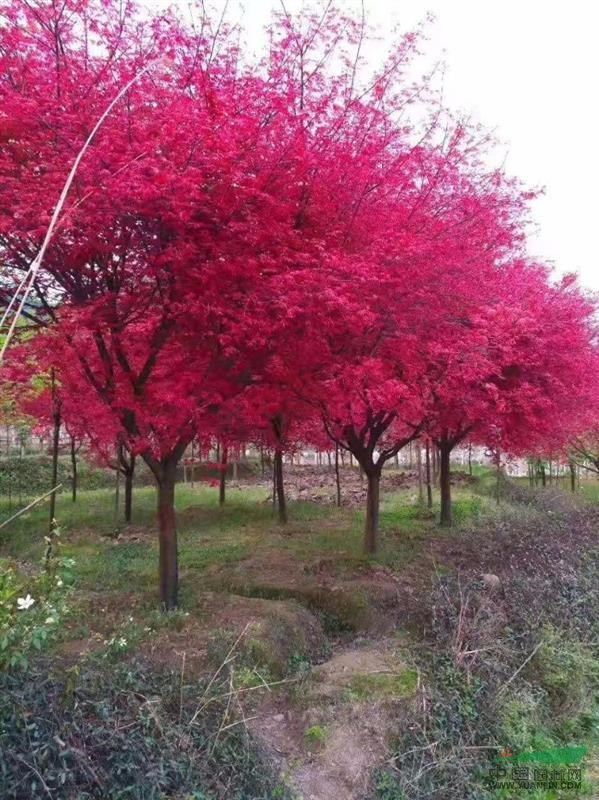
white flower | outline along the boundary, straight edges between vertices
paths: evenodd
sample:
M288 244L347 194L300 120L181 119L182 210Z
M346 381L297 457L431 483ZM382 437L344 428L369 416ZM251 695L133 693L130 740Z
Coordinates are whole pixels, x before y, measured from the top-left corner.
M118 641L118 645L121 647L125 647L127 644L127 640L123 637L121 637Z
M55 619L55 618L50 616L46 618L45 623L46 624L54 624L56 620Z
M63 585L63 581L59 578L58 577L56 583L57 587L62 587Z
M34 598L31 597L29 593L25 598L17 598L17 606L18 610L26 610L30 608L35 602Z

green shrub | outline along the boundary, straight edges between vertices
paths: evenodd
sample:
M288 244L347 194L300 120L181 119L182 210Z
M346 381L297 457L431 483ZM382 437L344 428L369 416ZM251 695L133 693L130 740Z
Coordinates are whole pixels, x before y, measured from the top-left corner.
M599 663L593 656L592 652L583 644L566 636L554 627L549 625L543 628L541 635L541 644L531 664L531 677L547 691L552 717L557 721L567 718L577 718L587 712L596 700L599 689Z
M32 654L39 653L60 637L65 616L67 612L67 598L72 578L71 569L74 563L71 559L58 559L50 568L27 579L22 576L7 562L0 561L0 670L26 669Z
M277 781L273 766L253 744L243 724L233 725L227 714L226 682L213 687L207 697L205 683L182 684L180 674L148 672L147 666L130 661L111 664L96 659L57 677L40 664L26 673L0 675L0 796L4 800L40 800L49 796L66 800L201 800L268 800L274 796L286 799L290 795Z
M328 736L327 730L323 727L319 725L314 725L305 730L304 736L306 743L309 748L314 750L319 749L324 746Z

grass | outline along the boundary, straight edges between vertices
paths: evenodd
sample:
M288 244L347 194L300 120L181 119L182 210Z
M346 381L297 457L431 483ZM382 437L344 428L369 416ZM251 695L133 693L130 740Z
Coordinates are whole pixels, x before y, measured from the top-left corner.
M191 575L237 563L251 556L273 550L287 553L300 562L333 557L341 567L353 568L371 562L397 567L409 562L418 552L424 539L436 528L435 520L413 501L414 493L404 490L383 496L380 521L381 533L381 551L371 559L362 554L363 512L306 502L290 503L290 522L283 529L273 517L266 489L256 488L230 491L225 506L219 506L217 492L213 487L178 484L177 498L180 567L184 582ZM60 525L64 555L75 558L81 588L97 591L126 590L132 592L151 592L156 585L157 543L155 512L155 491L151 486L135 489L133 525L129 530L115 513L113 491L104 489L80 492L77 503L73 504L68 493L57 496L56 517ZM27 562L39 562L43 554L48 512L45 502L16 520L0 532L0 554ZM483 502L469 490L459 488L455 493L455 514L458 524L480 514ZM9 517L7 502L5 497L0 502L0 516ZM113 538L118 530L120 538Z
M377 674L362 674L354 676L349 687L353 697L359 700L369 700L383 698L391 698L406 697L415 693L418 681L417 670L405 669L398 673L389 674L385 673Z
M305 731L304 736L307 745L310 749L315 750L319 749L324 746L328 737L328 731L323 726L315 725L310 727Z
M72 595L75 611L64 637L73 644L94 639L99 648L90 654L110 670L140 652L143 658L159 657L185 649L189 655L216 647L218 625L222 626L224 650L215 663L220 664L249 618L252 626L236 657L234 687L256 689L264 679L303 675L339 637L360 630L359 620L380 608L364 594L364 574L379 588L388 570L407 576L411 565L434 538L458 537L464 529L474 528L472 535L487 536L487 528L522 516L523 505L495 504L495 471L476 469L476 481L453 487L454 528L448 531L437 526L438 504L430 512L418 503L417 492L409 487L382 494L379 552L371 558L362 554L364 513L362 509L340 508L312 502L290 502L288 526L280 526L273 515L267 488L229 489L225 506L219 506L217 489L205 484L178 484L176 497L181 583L181 610L165 617L157 611L157 574L158 554L155 490L149 486L134 489L134 522L129 528L115 515L112 489L81 491L75 505L67 492L57 497L56 516L61 529L62 555L75 558L76 592ZM24 573L43 559L49 512L45 503L0 531L0 557L15 560ZM355 675L348 689L349 702L375 703L392 697L408 698L414 693L418 674L411 668L392 673ZM569 655L548 665L534 662L557 703L564 680L569 688L586 663L580 655L575 663ZM315 725L303 732L307 749L324 750L329 730ZM584 480L581 492L583 501L599 503L599 481ZM401 798L394 776L383 777L387 781L378 798ZM0 519L9 517L8 500L0 498ZM438 574L452 573L451 562L437 564ZM216 624L212 611L220 603L225 611ZM254 598L285 599L277 606ZM127 642L127 653L116 647L122 636ZM111 641L117 643L106 657L101 653ZM388 569L361 572L366 566L382 566ZM174 754L172 770L180 769ZM443 698L444 709L453 695Z
M583 478L580 483L580 493L585 502L595 505L599 504L599 477L591 477L587 478Z

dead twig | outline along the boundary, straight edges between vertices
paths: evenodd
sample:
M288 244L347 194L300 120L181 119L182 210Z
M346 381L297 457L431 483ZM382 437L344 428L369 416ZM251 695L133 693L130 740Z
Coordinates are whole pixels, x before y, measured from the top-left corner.
M521 665L503 685L498 688L497 695L498 695L507 688L507 687L520 673L524 668L532 659L540 648L543 642L539 642L530 654Z

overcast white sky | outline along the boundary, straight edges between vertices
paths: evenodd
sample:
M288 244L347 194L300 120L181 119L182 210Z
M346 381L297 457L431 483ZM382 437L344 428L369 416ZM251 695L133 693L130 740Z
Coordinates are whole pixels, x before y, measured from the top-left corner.
M449 107L466 112L495 132L505 144L508 169L530 186L544 186L546 194L535 203L535 217L541 229L531 242L531 252L555 263L559 272L579 272L582 285L599 290L597 195L599 189L598 92L599 70L599 6L589 0L391 0L364 0L368 20L385 34L398 24L402 30L411 30L431 11L436 19L429 28L428 50L431 62L440 58L446 61L445 97ZM244 0L245 22L249 40L259 42L261 29L279 0ZM341 8L359 8L359 0L336 0ZM296 9L302 0L287 0L287 8Z

